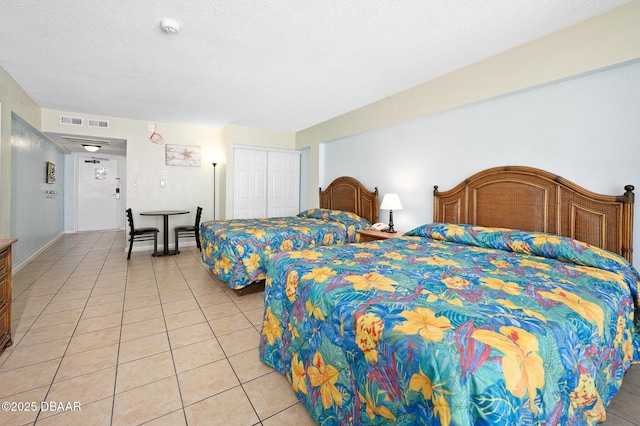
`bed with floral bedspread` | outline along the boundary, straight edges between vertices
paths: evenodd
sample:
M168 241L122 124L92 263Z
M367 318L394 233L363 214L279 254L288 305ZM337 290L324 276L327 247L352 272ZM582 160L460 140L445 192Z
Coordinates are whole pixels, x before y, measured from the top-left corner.
M358 241L358 230L370 228L371 222L351 212L325 209L309 209L295 216L287 217L255 219L243 219L203 222L200 226L200 234L203 260L211 269L215 275L233 289L241 289L254 282L264 279L266 274L266 261L271 254L281 251L293 250L324 245L338 245Z
M622 256L558 235L459 225L433 224L418 227L400 238L383 241L278 253L271 258L265 288L265 314L260 346L261 360L287 376L296 394L319 424L433 424L438 425L501 424L593 424L605 420L605 408L618 390L628 366L640 360L637 285L640 276Z

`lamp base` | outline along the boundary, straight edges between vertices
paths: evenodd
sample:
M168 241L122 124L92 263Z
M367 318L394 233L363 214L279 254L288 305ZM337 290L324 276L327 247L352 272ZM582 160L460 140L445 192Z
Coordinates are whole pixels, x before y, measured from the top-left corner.
M391 233L396 233L395 229L394 228L393 218L393 214L392 210L390 210L389 215L389 226L386 232Z

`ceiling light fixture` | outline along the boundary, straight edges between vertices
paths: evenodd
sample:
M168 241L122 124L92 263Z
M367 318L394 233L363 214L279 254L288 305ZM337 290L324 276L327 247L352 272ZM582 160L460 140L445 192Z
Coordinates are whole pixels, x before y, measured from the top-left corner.
M92 152L97 152L100 148L100 146L94 145L82 144L83 148L87 151Z
M180 26L178 22L172 19L165 18L167 19L162 19L160 25L163 31L168 34L175 34L179 32Z

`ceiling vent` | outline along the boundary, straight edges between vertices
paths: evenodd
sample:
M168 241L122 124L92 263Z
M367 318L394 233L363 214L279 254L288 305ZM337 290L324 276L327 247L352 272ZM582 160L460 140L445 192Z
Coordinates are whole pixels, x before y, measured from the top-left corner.
M99 146L107 145L111 145L111 142L109 140L78 136L74 136L63 135L61 136L66 142L73 143L82 144L101 145Z
M88 119L88 127L108 128L109 128L109 122L105 120Z
M62 124L73 125L82 126L83 124L83 119L78 117L62 116L60 116L60 123Z

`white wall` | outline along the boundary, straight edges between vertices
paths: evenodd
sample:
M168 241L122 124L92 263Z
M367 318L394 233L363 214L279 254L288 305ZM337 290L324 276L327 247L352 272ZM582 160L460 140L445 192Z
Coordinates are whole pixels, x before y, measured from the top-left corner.
M592 191L605 194L623 194L625 184L633 184L640 190L640 60L625 65L478 103L334 141L324 144L322 186L341 175L352 175L369 187L379 186L381 198L388 192L399 192L404 209L393 213L395 229L407 230L432 220L433 210L432 190L435 184L442 190L448 190L470 175L490 167L506 165L524 165L548 170ZM639 247L634 258L636 265L640 262L640 222L636 222L634 241ZM381 211L381 220L388 221L388 211Z
M307 148L301 150L300 169L300 210L303 211L311 207L310 197L318 197L318 193L313 194L309 194L306 189L309 188L310 166L310 150L307 146Z
M11 235L19 239L12 247L12 260L14 265L18 265L35 252L63 233L63 212L65 179L64 172L66 156L51 142L37 130L14 113L11 124L12 130L11 159L11 180L13 184L11 190ZM55 166L56 180L52 183L46 183L46 161L52 162Z
M0 65L0 102L2 106L0 113L0 204L0 237L5 238L17 237L12 232L11 225L12 199L12 142L12 125L13 115L16 114L27 123L37 129L40 129L40 108L7 72Z

